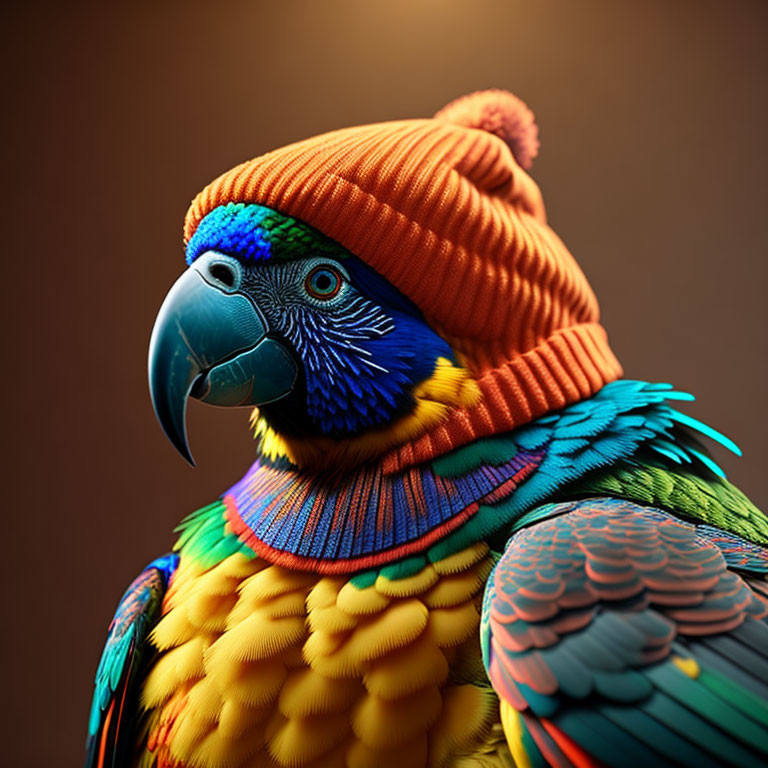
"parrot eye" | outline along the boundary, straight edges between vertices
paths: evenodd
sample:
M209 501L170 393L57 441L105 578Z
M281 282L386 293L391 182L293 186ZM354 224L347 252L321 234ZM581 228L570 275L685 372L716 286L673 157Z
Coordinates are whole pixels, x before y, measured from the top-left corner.
M342 286L343 280L343 276L338 270L331 266L327 265L322 265L313 268L306 276L304 283L305 290L312 298L322 301L327 301L337 296Z

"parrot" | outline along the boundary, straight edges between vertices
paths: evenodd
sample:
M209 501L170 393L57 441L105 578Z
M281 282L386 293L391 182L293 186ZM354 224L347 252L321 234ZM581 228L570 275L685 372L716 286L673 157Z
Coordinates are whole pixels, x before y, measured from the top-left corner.
M214 501L181 520L173 550L148 564L126 590L112 619L95 679L86 746L86 768L513 768L755 767L768 765L768 517L725 477L708 446L741 454L734 441L684 411L693 396L669 384L625 379L606 342L585 277L545 220L539 190L527 172L539 146L531 111L511 93L494 89L461 97L431 119L396 121L334 132L251 160L213 182L193 202L185 227L186 268L163 300L148 349L150 394L158 422L182 457L193 464L185 420L190 397L218 407L250 407L256 457L246 474Z

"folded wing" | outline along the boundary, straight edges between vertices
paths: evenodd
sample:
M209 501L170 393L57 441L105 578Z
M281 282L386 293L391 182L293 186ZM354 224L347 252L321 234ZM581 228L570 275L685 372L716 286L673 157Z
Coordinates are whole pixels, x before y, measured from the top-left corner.
M701 530L662 511L612 499L590 499L553 507L542 522L514 534L487 585L483 614L483 646L485 667L502 702L502 720L511 752L520 766L697 766L764 766L768 758L768 630L764 575L768 568L768 550L750 544L740 553L738 537Z
M150 563L131 584L123 596L110 625L107 641L97 670L89 723L85 768L116 768L127 764L132 750L134 730L138 713L137 700L137 684L146 668L149 650L145 640L160 616L162 600L178 562L178 555L168 554Z

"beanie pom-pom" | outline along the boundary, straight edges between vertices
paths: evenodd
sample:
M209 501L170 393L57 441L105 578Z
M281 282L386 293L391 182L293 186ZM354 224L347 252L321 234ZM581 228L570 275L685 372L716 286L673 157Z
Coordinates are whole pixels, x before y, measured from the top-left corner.
M499 137L508 144L518 164L526 170L530 169L539 149L538 128L535 122L534 114L522 100L508 91L497 89L474 92L454 100L435 114L435 119L463 126L487 131Z

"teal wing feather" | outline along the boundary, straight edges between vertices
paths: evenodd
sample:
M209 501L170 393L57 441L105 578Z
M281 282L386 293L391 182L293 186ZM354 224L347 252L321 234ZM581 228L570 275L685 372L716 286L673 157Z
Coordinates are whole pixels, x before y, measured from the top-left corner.
M512 432L478 440L434 461L433 468L437 476L458 477L486 464L495 464L512 456L518 451L539 452L545 457L534 473L512 493L501 499L482 504L468 523L439 542L430 551L431 559L440 559L470 542L488 538L511 526L522 527L521 518L548 501L578 498L584 495L622 495L608 490L587 489L587 481L599 476L613 476L618 465L633 470L639 461L663 471L672 471L689 476L719 479L723 472L706 454L700 443L705 437L740 455L739 449L733 442L710 427L677 411L671 404L695 400L692 395L674 390L669 384L622 380L607 385L592 397L545 416ZM723 504L715 500L719 511L726 509L748 510L749 504L742 498ZM737 511L734 520L742 513Z
M728 568L728 559L739 545L735 538L697 529L666 512L617 499L590 499L549 506L539 521L514 534L488 582L484 601L482 639L485 666L498 695L519 713L518 742L532 765L637 767L650 766L766 766L768 758L768 604L763 587L766 549L753 544L739 564L745 578Z
M114 768L128 764L137 702L136 684L148 660L145 639L160 616L162 600L178 562L177 554L168 554L150 563L131 584L122 597L109 628L106 644L96 673L95 686L89 721L85 764L86 768Z

